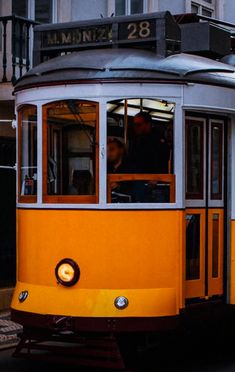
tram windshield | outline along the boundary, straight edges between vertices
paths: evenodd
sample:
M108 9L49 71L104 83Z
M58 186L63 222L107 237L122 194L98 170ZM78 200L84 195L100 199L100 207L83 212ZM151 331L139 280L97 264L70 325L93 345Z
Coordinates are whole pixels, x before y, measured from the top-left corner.
M19 201L24 202L37 202L37 189L42 190L42 199L44 203L66 203L93 204L99 202L99 165L105 161L103 147L99 149L99 103L84 100L68 99L42 105L42 133L38 133L37 116L37 107L32 105L25 105L19 109ZM175 104L169 101L143 98L129 99L114 100L107 103L107 122L100 123L107 126L107 203L175 203L174 148L174 120ZM37 177L38 157L37 153L42 148L43 152L42 172ZM42 138L42 147L37 148L37 138ZM43 185L38 185L39 180ZM103 166L101 172L105 171Z
M89 203L95 202L98 191L96 185L96 180L97 166L98 137L97 119L98 107L96 103L74 100L67 100L51 103L44 106L44 142L47 147L47 155L44 166L47 170L47 177L44 178L44 191L48 198L55 196L69 196L72 202L75 196L78 203L80 198L80 202Z
M142 98L144 99L125 99L109 102L107 106L107 114L108 118L107 123L107 164L108 186L108 202L113 203L163 203L174 202L175 194L174 189L175 185L174 172L173 145L173 124L175 105L169 101Z

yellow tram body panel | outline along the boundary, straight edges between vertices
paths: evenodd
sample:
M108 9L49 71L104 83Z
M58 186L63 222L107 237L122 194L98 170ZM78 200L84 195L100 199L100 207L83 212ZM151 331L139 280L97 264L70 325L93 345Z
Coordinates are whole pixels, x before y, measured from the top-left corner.
M18 225L18 280L12 304L12 309L41 314L56 314L83 317L152 317L176 315L183 306L183 256L184 211L174 210L155 211L133 210L53 210L19 209L17 213ZM56 282L55 267L60 260L68 257L74 259L79 265L81 272L80 280L71 288L66 288ZM115 308L114 303L115 298L121 295L126 296L129 301L129 306L121 311ZM18 299L20 292L25 290L29 291L29 295L25 302L20 303Z
M231 249L230 262L231 266L230 283L230 302L231 304L235 304L235 220L231 220L230 226L231 232Z

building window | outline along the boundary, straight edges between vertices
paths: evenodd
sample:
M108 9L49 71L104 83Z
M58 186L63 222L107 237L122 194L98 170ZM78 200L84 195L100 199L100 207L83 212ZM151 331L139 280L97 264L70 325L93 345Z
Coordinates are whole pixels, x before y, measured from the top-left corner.
M116 16L125 15L126 13L126 3L125 5L126 1L124 0L116 0L115 3L115 14Z
M26 18L34 19L35 20L43 24L44 23L52 23L56 18L54 13L56 12L56 0L29 0L31 1L25 0L12 0L12 14Z
M52 12L53 4L52 0L35 0L35 20L43 24L44 23L52 23Z
M139 14L144 12L143 5L144 7L144 1L142 0L143 1L135 0L131 0L130 7L130 13L133 14Z
M175 203L174 150L174 115L175 105L171 102L153 99L139 98L133 99L124 99L112 101L107 104L107 176L108 182L107 195L108 203Z
M115 15L117 16L126 15L139 14L147 12L147 0L115 0Z
M28 17L28 0L13 0L12 3L12 14L26 18Z
M193 1L191 4L191 12L194 13L205 16L210 17L214 17L216 13L216 4L215 0L196 0L198 1Z
M98 104L93 102L73 100L59 101L45 105L43 109L44 125L44 180L43 184L44 202L93 203L98 203L98 126Z

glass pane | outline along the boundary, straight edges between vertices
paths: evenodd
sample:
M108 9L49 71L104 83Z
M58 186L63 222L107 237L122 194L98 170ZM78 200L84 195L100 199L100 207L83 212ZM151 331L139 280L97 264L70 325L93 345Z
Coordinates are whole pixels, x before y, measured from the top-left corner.
M186 135L187 139L186 150L187 154L186 173L186 195L187 199L203 199L203 122L196 121L187 119L186 122Z
M143 0L131 0L131 14L136 14L143 13Z
M191 7L191 12L194 13L198 14L199 12L199 6L192 4Z
M28 0L12 0L12 14L26 18L28 17Z
M15 28L16 33L15 36L15 56L19 58L20 58L21 55L22 58L26 58L26 54L27 36L27 32L26 25L23 25L22 34L22 41L20 41L20 24L18 23L16 23Z
M222 197L222 168L223 146L223 132L222 125L220 124L212 124L211 131L211 198L214 199L221 199Z
M52 21L52 0L35 0L35 20L41 23L51 23Z
M207 17L212 17L213 13L214 12L206 8L202 7L202 15L206 16Z
M126 11L125 0L115 0L115 15L118 16L125 15Z
M212 276L213 278L217 278L218 277L219 261L219 215L217 214L213 214L213 224L212 247Z
M48 130L48 160L47 189L48 195L72 195L76 196L87 195L95 195L96 191L96 186L95 182L96 176L96 154L97 146L96 135L97 105L92 103L73 100L62 101L50 104L46 111L46 115Z
M187 215L186 218L186 274L186 280L191 280L200 279L200 214L194 214L192 215Z
M139 99L125 99L109 102L107 106L108 115L107 130L108 137L107 152L108 190L108 196L109 202L116 203L162 203L173 202L174 197L173 156L173 134L174 104L170 102L153 99Z
M20 192L21 196L30 195L36 195L37 191L37 111L36 107L27 106L27 107L21 109L19 113L20 121Z

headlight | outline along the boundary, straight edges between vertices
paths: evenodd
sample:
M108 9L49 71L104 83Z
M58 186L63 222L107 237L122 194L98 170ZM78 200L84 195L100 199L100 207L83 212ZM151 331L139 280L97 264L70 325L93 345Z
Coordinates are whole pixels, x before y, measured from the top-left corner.
M57 265L55 269L55 274L58 282L63 285L69 287L75 285L78 281L80 277L80 271L79 267L76 262L71 259L67 258L62 260L57 264Z

